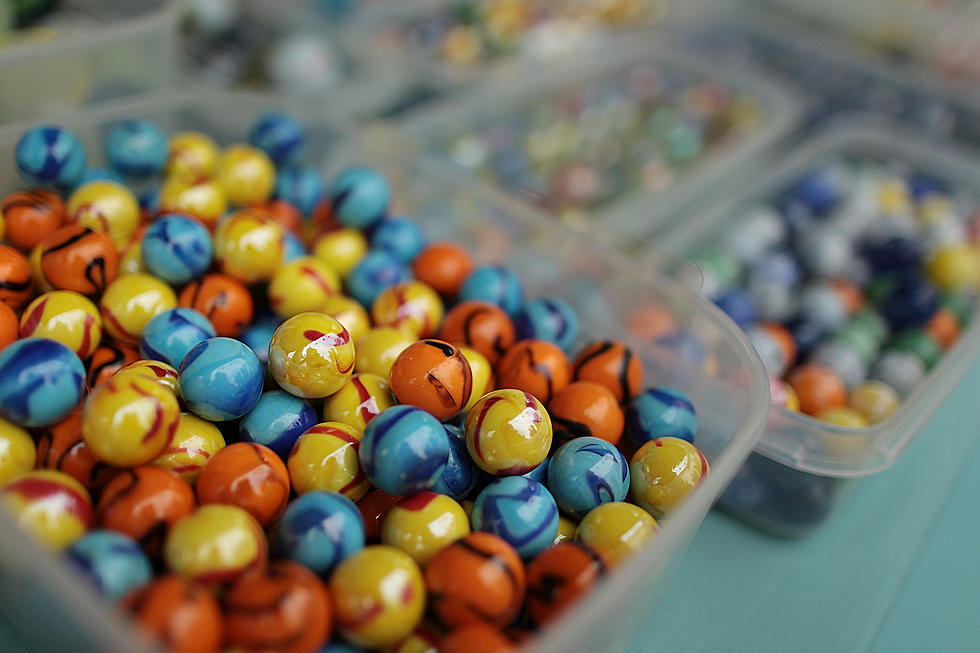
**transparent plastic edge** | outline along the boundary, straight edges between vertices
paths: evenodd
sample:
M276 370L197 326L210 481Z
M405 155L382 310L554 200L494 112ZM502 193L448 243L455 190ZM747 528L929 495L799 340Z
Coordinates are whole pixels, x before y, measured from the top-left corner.
M686 500L680 510L663 522L664 526L654 542L603 581L590 595L589 601L579 601L540 634L533 644L522 649L527 653L563 653L580 649L585 636L582 631L591 627L595 613L612 618L641 593L651 573L656 573L671 557L676 564L676 556L694 535L698 526L717 498L721 495L752 450L757 438L754 433L764 427L769 405L769 383L760 381L765 372L751 375L749 392L752 404L749 417L719 457L712 464L711 473ZM715 324L729 342L737 345L739 354L756 371L764 369L760 358L748 339L723 312L707 300L699 298L698 314Z
M802 104L795 94L785 91L764 77L763 73L748 65L726 65L723 76L725 84L760 98L764 113L760 126L750 133L741 135L699 163L697 169L685 174L681 180L666 193L656 194L640 191L636 196L619 201L601 212L599 219L615 229L633 237L650 238L654 231L668 227L683 209L695 203L711 184L728 176L738 167L750 164L779 142L797 123L802 112ZM706 59L684 52L671 52L664 55L664 59L694 70L706 78L719 77L720 70Z
M732 347L747 376L749 405L746 410L747 417L732 434L725 447L712 462L712 471L700 486L665 524L659 537L620 573L615 574L597 590L595 597L599 602L587 601L587 606L621 604L625 600L620 592L662 587L662 582L650 583L654 579L660 579L661 567L674 563L682 547L693 535L711 504L729 482L760 436L768 404L768 390L761 361L749 342L718 309L692 292L690 298L701 319L708 320L728 346ZM218 92L201 94L190 91L176 94L155 94L97 105L81 111L71 112L61 118L66 126L93 128L146 111L159 112L217 106L243 97L288 111L292 107L280 98L268 95ZM84 616L90 625L104 628L104 619L117 620L81 587L73 587L58 604L74 611L77 603L90 603ZM50 578L41 576L45 589L57 591L72 583L70 570L63 569ZM9 143L35 121L23 121L0 128L0 141ZM560 227L519 203L512 210L524 219L538 220L556 230ZM548 650L549 636L561 640L569 636L557 628L548 628L541 636L542 643L534 643L537 650ZM34 546L32 562L42 566L49 562ZM121 640L121 650L132 650L136 640ZM595 627L594 615L579 627ZM479 192L477 185L470 184L465 187L469 192ZM126 632L115 631L113 636L130 637ZM0 547L6 546L7 540L0 537ZM563 227L571 235L574 231Z
M9 66L29 64L32 59L48 57L62 52L74 50L84 50L101 47L108 41L127 39L143 32L164 29L163 25L170 25L171 29L176 29L179 13L183 5L183 0L165 0L160 6L144 15L115 23L107 24L83 33L67 35L45 43L24 43L0 51L0 68Z
M926 63L918 60L897 62L889 59L879 51L851 38L845 33L824 27L825 32L816 35L791 17L785 9L767 10L759 6L766 3L758 1L750 3L744 3L738 12L730 11L716 19L716 24L733 23L746 30L785 42L792 42L795 47L814 52L833 61L839 65L852 67L863 74L881 79L902 87L911 87L965 105L975 104L980 98L980 84L931 72Z
M943 355L941 360L888 420L869 427L858 429L827 424L780 406L771 406L776 419L796 431L818 439L845 438L856 448L864 449L858 456L827 456L788 438L782 429L767 428L755 451L797 470L818 475L842 478L863 477L880 471L891 465L937 409L980 354L980 311L978 307L957 344ZM843 116L786 156L768 161L768 171L746 185L733 196L665 233L659 241L661 247L680 253L690 253L696 247L710 242L721 222L747 203L767 197L824 158L833 154L862 153L894 153L917 165L940 171L936 176L942 179L952 179L973 189L980 200L980 153L948 143L937 146L890 121Z
M426 143L446 132L475 124L474 115L499 117L543 96L584 80L591 80L639 61L650 60L685 68L711 80L723 77L711 62L675 47L665 39L652 45L636 34L621 38L601 59L566 59L553 66L547 66L545 81L533 69L543 73L539 64L517 79L492 79L471 94L461 93L452 95L433 107L422 108L395 122L396 126L423 143L423 156L438 160L448 168L459 168L443 154L430 151ZM754 159L777 142L796 124L803 107L795 96L784 91L746 66L729 66L724 71L724 82L740 91L746 91L759 97L766 113L761 124L754 132L743 135L720 151L711 153L677 185L662 193L638 191L592 213L596 223L615 229L627 237L648 237L699 195L710 182L723 177L747 158ZM466 174L482 185L494 187L500 192L515 196L491 181Z
M164 653L161 649L144 637L113 607L89 589L84 578L70 566L61 555L48 553L18 527L4 508L0 508L0 561L4 566L0 568L0 577L12 585L18 584L9 577L16 575L42 594L39 598L57 600L58 605L67 612L68 619L78 624L98 624L98 648L104 653L134 653L133 643L138 643L142 646L141 653ZM17 606L4 606L3 613L9 614L23 610ZM12 569L7 566L11 564L16 566Z

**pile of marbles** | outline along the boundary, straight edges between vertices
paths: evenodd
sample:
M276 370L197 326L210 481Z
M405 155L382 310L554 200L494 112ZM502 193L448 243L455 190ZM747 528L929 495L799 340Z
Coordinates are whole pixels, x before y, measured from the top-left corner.
M387 51L409 51L417 49L450 65L464 67L493 62L508 56L516 56L526 59L542 59L571 53L610 37L609 30L618 27L653 23L658 19L664 8L664 3L654 0L580 0L558 3L541 0L464 0L447 2L440 11L414 16L380 25L375 37Z
M450 241L431 242L414 221L391 214L391 189L384 175L369 167L350 167L328 181L302 162L304 127L284 114L261 117L244 142L221 148L204 132L165 133L148 119L127 120L110 128L104 142L106 167L95 167L75 133L57 126L34 127L18 141L15 164L29 188L8 192L0 204L0 462L0 505L46 549L65 555L98 592L130 614L143 631L174 651L262 650L300 651L400 650L505 651L531 636L657 536L658 528L708 474L708 462L693 443L699 429L695 408L677 389L645 386L642 362L623 342L583 339L574 309L559 297L527 298L516 272L501 265L476 265L466 250Z
M576 214L605 208L635 193L663 193L720 150L759 128L763 110L758 98L702 77L688 69L651 61L637 63L587 83L568 86L535 97L494 118L479 120L466 127L447 127L448 137L433 145L453 163L558 214Z
M704 250L696 259L704 274L704 292L747 332L771 375L773 401L839 426L864 427L886 421L921 384L929 372L958 340L973 315L980 278L980 217L975 197L896 157L867 156L839 157L815 167L768 201L732 217L728 234L717 247Z

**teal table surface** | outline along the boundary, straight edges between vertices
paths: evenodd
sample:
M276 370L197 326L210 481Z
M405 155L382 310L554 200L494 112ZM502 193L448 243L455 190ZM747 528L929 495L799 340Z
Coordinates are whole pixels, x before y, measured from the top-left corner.
M800 540L777 539L760 533L719 512L710 513L670 581L665 597L652 615L650 627L631 642L628 651L748 651L758 653L853 651L878 653L977 650L980 645L980 529L977 505L980 489L980 413L976 392L980 386L980 365L976 365L894 465L880 474L851 483L837 508L819 530Z
M975 397L980 386L980 368L977 364L893 467L875 476L853 482L824 526L803 540L787 540L766 536L718 512L710 513L669 583L667 594L651 615L650 628L632 641L627 651L795 652L864 651L875 653L976 650L980 637L980 527L976 505L980 492L980 411ZM15 632L0 620L0 651L16 653L27 650Z

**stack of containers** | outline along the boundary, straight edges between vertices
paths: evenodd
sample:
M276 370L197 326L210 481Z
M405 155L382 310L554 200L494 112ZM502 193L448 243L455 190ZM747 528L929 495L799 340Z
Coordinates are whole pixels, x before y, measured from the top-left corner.
M177 26L181 0L110 0L99 2L80 0L64 0L40 27L32 27L27 35L13 32L0 47L0 124L61 112L95 102L147 91L172 84L175 73Z
M476 262L496 261L514 268L530 293L555 293L565 298L581 317L580 336L622 338L641 358L647 378L681 389L699 409L698 444L710 461L712 472L665 523L655 541L548 629L533 643L533 651L620 650L648 622L650 611L665 588L667 576L714 501L730 481L755 444L765 420L769 395L765 372L750 343L722 313L678 281L621 256L515 202L503 202L478 186L464 183L420 159L412 144L383 128L352 144L330 146L340 128L325 122L320 106L242 94L190 95L170 94L130 100L60 117L56 121L77 133L98 166L105 132L124 119L147 118L169 130L192 129L208 132L223 146L240 139L260 116L270 110L288 111L307 126L316 166L325 173L358 160L381 168L391 181L397 210L417 218L427 235L456 241L471 251ZM44 554L0 513L0 611L39 648L55 650L148 651L115 612L84 589L80 577L62 561ZM689 347L678 347L675 339L658 343L635 334L637 320L651 310L687 328L681 332ZM0 161L12 162L16 142L30 122L0 127ZM6 193L20 185L12 164L0 167L0 192Z
M810 351L810 359L838 373L851 392L867 377L886 381L898 391L901 403L890 416L872 414L869 426L853 413L823 416L838 423L828 423L786 408L785 384L774 382L774 401L762 440L719 503L722 507L756 526L781 535L804 535L822 523L833 510L848 480L874 474L892 464L978 357L980 330L975 301L980 261L975 249L975 214L980 198L980 156L916 138L894 124L869 124L859 120L851 124L839 124L802 144L789 156L768 162L764 171L722 203L665 234L658 245L699 260L705 268L705 291L751 332L773 374L786 373L785 363L740 304L742 283L755 283L741 266L774 269L787 242L808 258L802 269L824 266L839 253L858 261L872 248L888 256L874 265L893 268L900 282L904 245L914 242L929 277L948 295L943 304L959 323L959 338L950 343L929 326L928 338L914 327L903 334L900 322L910 315L889 307L887 282L868 283L868 275L842 263L843 276L862 277L870 305L877 304L877 309L849 319L885 327L884 314L892 323L871 343L844 322L815 343L802 342L802 332L796 331L798 349ZM865 198L869 206L843 199L819 218L787 200L793 193L827 197L818 179L852 190L860 181L846 175L861 168L883 172L886 179L906 181L911 198L902 188L881 186ZM957 274L945 277L938 253L951 245L960 252ZM753 311L778 313L778 293L759 293L747 291L757 301ZM744 250L739 269L716 265L718 252ZM856 240L825 247L840 230L852 230ZM819 304L818 290L796 292L800 302ZM867 415L874 412L851 394L849 402ZM860 360L841 349L862 351ZM864 215L878 219L861 224ZM801 327L789 320L791 331Z
M765 152L790 130L799 114L796 99L747 70L719 67L717 62L674 50L667 44L651 44L652 32L645 37L622 38L602 49L602 57L578 56L547 64L527 64L516 74L501 70L463 97L405 117L397 125L420 141L425 153L462 179L475 177L498 194L542 207L596 235L614 233L641 239L651 236L672 216L699 199L726 175Z

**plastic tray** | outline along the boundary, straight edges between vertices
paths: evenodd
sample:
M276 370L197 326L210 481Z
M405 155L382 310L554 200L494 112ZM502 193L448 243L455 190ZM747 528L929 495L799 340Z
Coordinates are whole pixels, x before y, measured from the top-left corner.
M329 105L331 117L342 113L354 119L371 119L390 111L412 96L423 83L404 61L364 56L364 48L354 40L344 36L350 32L348 24L364 11L370 11L372 3L359 0L348 7L349 13L330 14L326 3L316 3L311 0L238 0L236 21L225 32L210 34L187 23L183 33L181 58L182 69L188 79L213 89L245 88L247 92L272 92L317 99ZM267 70L274 51L292 39L322 44L333 59L333 68L322 69L323 61L309 52L299 58L294 51L292 68L303 73L301 80L275 80ZM328 71L334 76L328 84Z
M741 504L752 503L738 483L757 484L750 491L764 494L781 493L790 504L796 496L800 512L815 511L810 517L785 513L785 525L771 516L742 511L747 519L779 532L799 532L801 525L790 521L800 516L805 527L817 526L828 513L833 497L843 485L836 479L861 477L878 472L893 463L980 354L980 308L955 344L890 419L873 426L860 429L837 427L775 405L771 407L765 432L752 457L725 496ZM768 163L767 170L723 203L672 230L659 241L660 247L688 255L718 238L722 224L741 207L772 198L801 175L830 158L842 156L877 156L901 159L980 198L980 154L959 149L949 144L937 145L919 138L896 125L856 121L831 128L805 143L789 157ZM721 503L734 509L733 502L723 499Z
M468 247L479 261L501 261L514 267L525 281L530 296L553 291L570 301L582 319L583 337L623 337L643 361L648 382L675 385L690 395L698 407L701 424L698 443L710 460L712 472L663 527L656 541L620 571L609 576L596 591L533 644L533 651L619 651L648 620L650 611L665 586L665 575L680 556L708 510L752 449L764 424L768 405L768 384L760 361L749 343L722 313L684 286L650 267L608 250L518 204L501 203L478 186L463 184L413 155L413 144L384 128L368 133L356 143L330 147L333 129L322 120L320 107L259 97L233 94L170 96L133 100L72 115L59 121L79 134L95 157L102 150L94 145L115 121L136 116L157 120L168 129L186 128L206 130L224 144L239 138L260 114L272 108L290 111L309 126L313 141L308 151L316 153L324 171L361 159L385 169L392 182L399 212L418 217L430 236L454 239ZM141 651L141 646L120 618L76 582L75 574L60 560L47 557L0 513L0 611L31 643L48 650ZM686 334L704 350L702 356L640 340L626 331L623 322L636 309L647 305L670 311L678 322L689 324ZM11 162L14 145L25 123L0 129L0 181L0 192L20 185ZM545 247L551 256L540 256Z
M458 10L460 3L456 0L400 0L396 2L380 2L361 11L350 21L349 43L367 59L386 61L396 58L422 72L431 83L443 87L472 81L509 68L518 68L535 62L539 65L544 60L556 61L584 48L594 51L624 34L657 24L664 20L669 2L665 0L642 0L650 5L648 14L631 23L603 26L599 24L585 28L577 38L573 49L566 43L554 43L559 46L554 52L535 52L524 50L503 54L485 61L467 65L451 63L413 38L411 31L418 22ZM480 0L468 0L468 4L477 5Z
M622 38L614 47L604 48L601 57L585 55L540 67L525 67L519 76L500 75L458 99L408 117L398 123L405 131L420 140L427 154L463 178L468 174L449 160L443 149L448 140L492 120L500 119L562 91L624 71L634 64L649 62L669 70L682 70L693 77L715 81L737 93L756 98L762 112L759 125L748 133L734 135L728 141L705 153L677 176L671 186L662 192L636 191L614 199L589 214L586 229L599 225L632 238L647 238L679 211L711 189L712 184L759 156L790 130L799 114L796 99L744 68L725 68L716 62L670 49L665 43L651 44L649 38ZM500 193L513 196L520 189L505 189L494 180L480 181Z
M16 36L0 50L0 124L62 112L94 102L147 91L171 85L175 71L176 30L181 0L63 0L50 21L57 29L49 33L45 27L34 28L34 35ZM49 35L42 39L38 33Z
M957 140L980 145L980 120L976 117L980 106L980 88L975 84L955 82L941 77L915 62L898 62L841 35L813 28L785 12L768 10L745 3L735 11L717 11L709 18L684 25L677 33L684 45L709 56L729 61L743 61L764 70L768 76L800 94L805 104L805 122L813 124L847 111L871 112L916 125L920 130L939 136L953 135Z
M955 0L943 2L930 2L926 0L864 0L860 2L845 0L762 0L762 4L782 10L845 35L860 42L862 46L876 51L897 61L914 61L931 69L950 79L960 80L966 83L980 81L980 6L969 0Z

